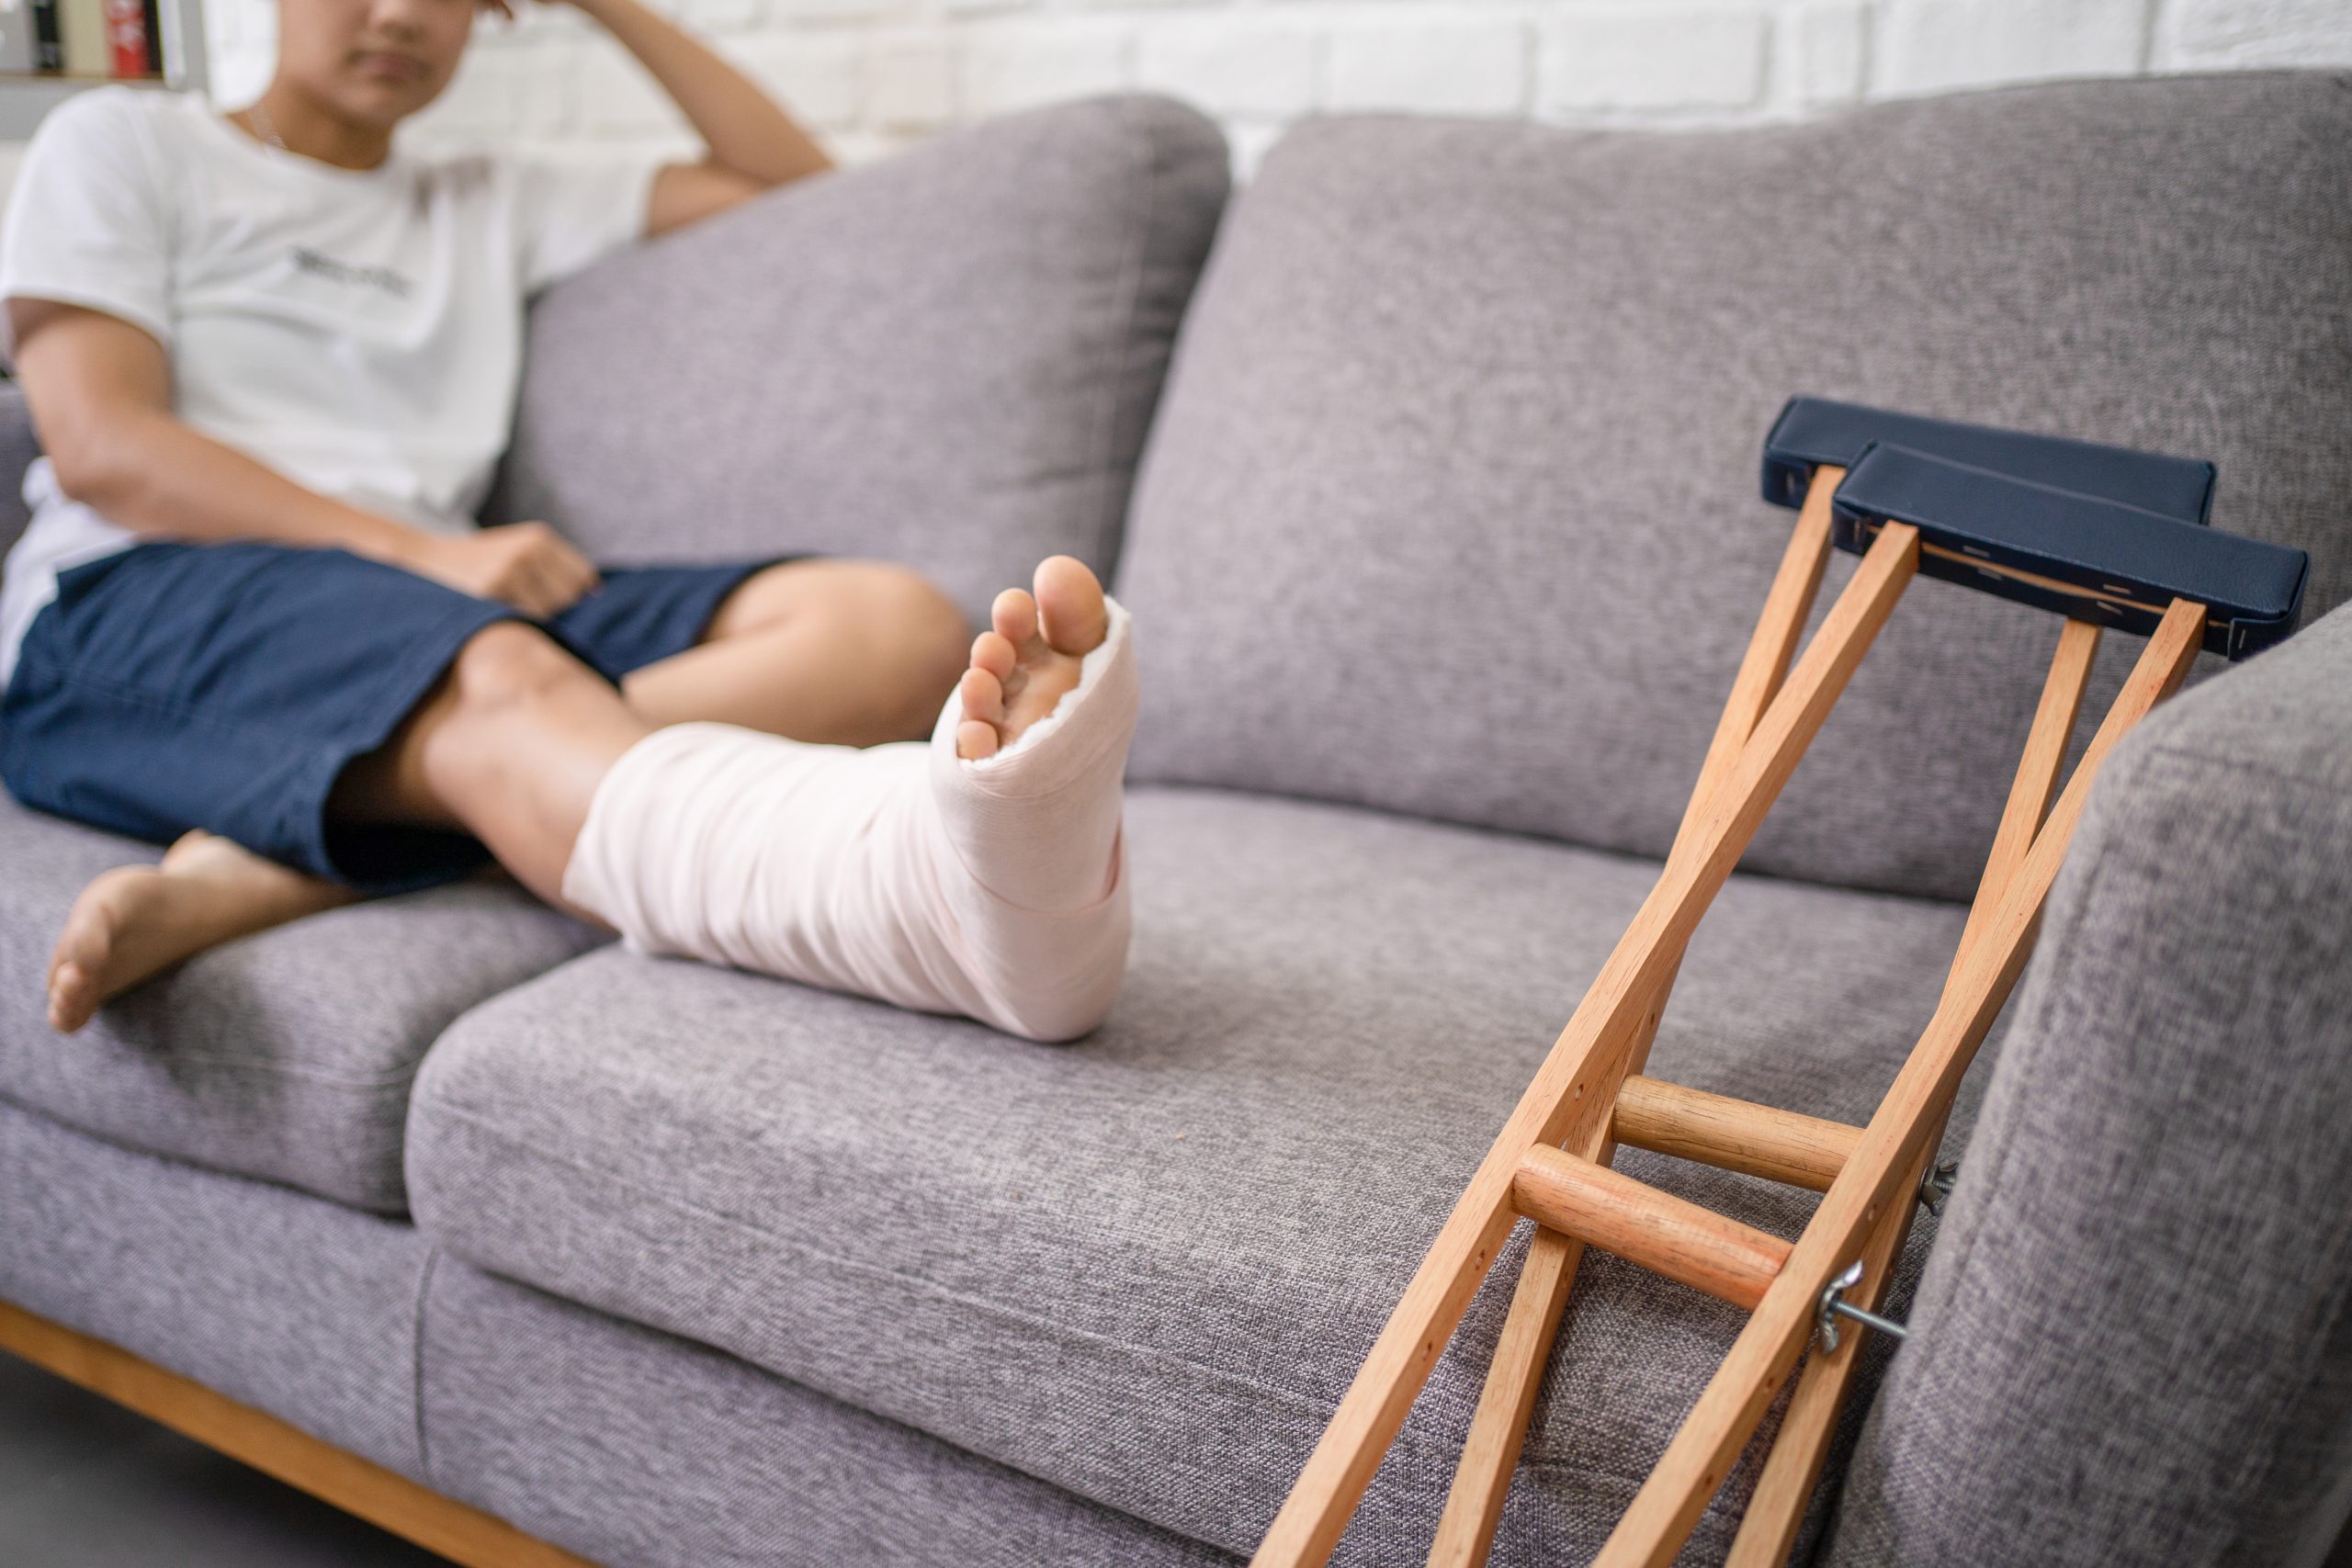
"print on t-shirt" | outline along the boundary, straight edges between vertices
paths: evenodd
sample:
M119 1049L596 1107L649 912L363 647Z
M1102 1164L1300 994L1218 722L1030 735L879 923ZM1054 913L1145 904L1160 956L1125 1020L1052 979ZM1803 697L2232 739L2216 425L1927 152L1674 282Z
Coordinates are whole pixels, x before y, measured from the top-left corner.
M392 268L385 266L361 266L334 259L309 247L297 246L292 253L293 262L298 270L340 282L379 288L400 299L406 299L414 288L412 281Z

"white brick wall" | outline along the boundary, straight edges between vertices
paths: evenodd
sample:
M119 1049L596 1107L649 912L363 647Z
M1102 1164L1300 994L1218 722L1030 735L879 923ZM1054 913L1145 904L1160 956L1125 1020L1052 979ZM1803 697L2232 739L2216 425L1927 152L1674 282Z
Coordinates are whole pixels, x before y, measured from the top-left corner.
M956 124L1058 98L1126 86L1163 91L1196 103L1225 124L1244 175L1287 125L1311 113L1377 110L1530 117L1559 123L1679 126L1784 119L1886 96L2040 77L2299 64L2352 65L2352 0L656 0L699 27L775 90L846 159L869 158ZM635 66L574 11L539 4L512 29L486 22L459 82L412 130L422 142L618 143L684 151L692 139ZM217 96L229 104L253 96L269 72L276 0L208 0Z
M2041 76L2133 73L2146 60L2151 8L2148 0L2039 0L2028 9L2009 0L1912 0L1890 10L1879 34L1877 81L1894 92L1926 92Z
M1448 115L1510 116L1525 112L1529 98L1530 31L1525 20L1507 15L1477 15L1478 7L1456 5L1452 13L1423 17L1369 9L1331 28L1325 44L1321 92L1295 108L1321 107L1339 112L1396 111Z
M1551 118L1569 118L1610 111L1707 117L1736 116L1758 108L1764 96L1772 16L1756 6L1649 6L1607 9L1563 8L1546 21L1540 107Z

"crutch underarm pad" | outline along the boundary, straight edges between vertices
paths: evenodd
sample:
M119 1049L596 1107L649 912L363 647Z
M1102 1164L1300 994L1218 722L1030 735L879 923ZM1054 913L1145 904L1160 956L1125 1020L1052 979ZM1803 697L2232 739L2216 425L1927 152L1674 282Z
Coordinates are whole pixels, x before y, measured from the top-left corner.
M1816 466L1828 463L1851 469L1873 443L1896 446L2029 481L2122 503L2188 524L2206 523L2216 474L2213 464L2079 441L1920 417L1800 395L1788 401L1767 440L1761 485L1766 501L1792 508L1801 504Z
M1888 520L1911 524L1921 532L1920 572L2146 636L2176 597L2198 602L2209 609L2204 647L2234 660L2282 638L2296 624L2308 567L2306 552L2183 522L2156 513L1886 444L1863 453L1833 496L1833 536L1841 548L1863 550Z

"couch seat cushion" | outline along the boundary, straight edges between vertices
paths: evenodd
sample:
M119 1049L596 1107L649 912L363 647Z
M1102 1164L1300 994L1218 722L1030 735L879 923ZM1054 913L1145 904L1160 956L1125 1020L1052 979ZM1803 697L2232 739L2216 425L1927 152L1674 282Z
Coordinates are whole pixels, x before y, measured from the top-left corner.
M44 977L55 938L74 896L102 870L158 856L155 848L37 814L0 799L0 1096L102 1138L223 1170L275 1180L360 1208L396 1213L404 1208L401 1142L410 1083L427 1045L464 1010L588 948L599 938L503 881L474 881L330 912L219 947L125 994L74 1037L56 1035L44 1020Z
M1339 807L1167 788L1130 799L1137 925L1128 987L1107 1026L1074 1047L1046 1047L845 997L611 949L567 965L469 1014L433 1050L412 1103L408 1176L419 1224L480 1266L708 1345L1139 1516L1238 1551L1251 1548L1455 1197L1657 872L1637 860ZM1819 1113L1864 1117L1931 1008L1962 917L1957 907L1744 877L1726 889L1690 953L1653 1060L1662 1076ZM1539 1413L1499 1562L1594 1548L1739 1321L1723 1303L1597 1258ZM1394 1562L1431 1526L1484 1364L1456 1345L1359 1519L1351 1551ZM1811 1198L1633 1153L1623 1168L1789 1235ZM1492 1280L1470 1314L1467 1343L1490 1348L1507 1296Z

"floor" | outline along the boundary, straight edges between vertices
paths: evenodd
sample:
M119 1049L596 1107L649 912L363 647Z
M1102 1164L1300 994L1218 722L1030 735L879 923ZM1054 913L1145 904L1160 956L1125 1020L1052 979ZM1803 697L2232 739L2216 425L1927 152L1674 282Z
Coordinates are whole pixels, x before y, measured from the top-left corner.
M11 1356L0 1352L0 1561L12 1568L116 1568L149 1564L185 1568L449 1568L445 1559L409 1544Z

